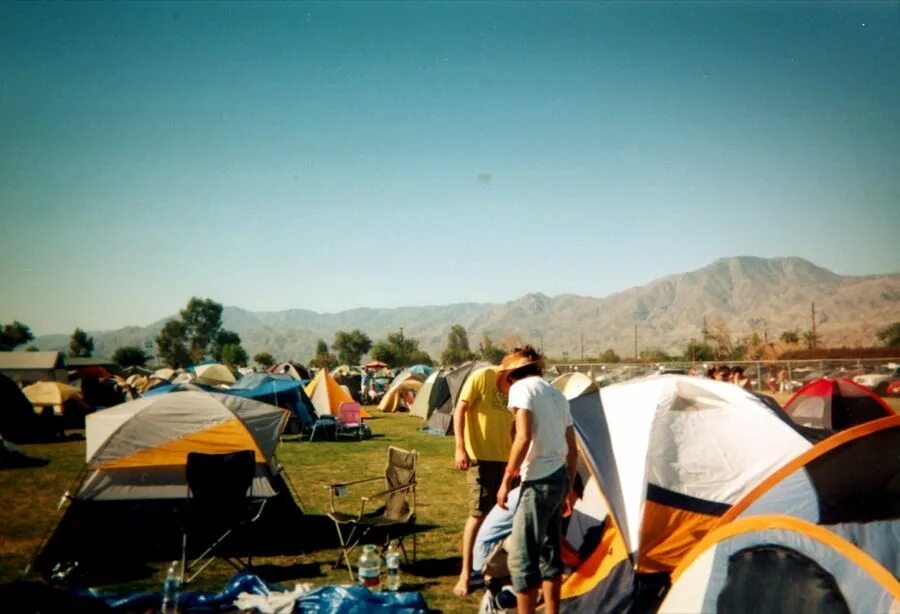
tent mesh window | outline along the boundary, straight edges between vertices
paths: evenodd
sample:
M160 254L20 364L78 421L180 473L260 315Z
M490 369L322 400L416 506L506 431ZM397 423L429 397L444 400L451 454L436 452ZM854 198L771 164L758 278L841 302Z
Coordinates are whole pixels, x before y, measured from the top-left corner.
M790 612L794 614L850 614L850 609L833 576L812 559L794 550L778 545L761 545L738 551L729 558L726 581L717 599L717 611L731 614L769 612Z

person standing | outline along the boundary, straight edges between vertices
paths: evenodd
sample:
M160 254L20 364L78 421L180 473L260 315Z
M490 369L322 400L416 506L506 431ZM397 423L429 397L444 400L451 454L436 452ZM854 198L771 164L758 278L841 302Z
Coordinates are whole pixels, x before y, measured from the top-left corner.
M453 414L453 421L455 444L455 463L457 468L467 472L468 508L469 514L465 524L462 539L462 567L458 581L453 590L456 595L464 596L470 593L473 587L471 582L473 551L476 536L484 519L496 502L497 493L501 483L512 440L511 432L513 417L507 409L505 396L498 391L496 382L497 372L495 367L486 367L472 372L464 383Z
M521 490L514 514L512 532L508 541L508 564L520 614L535 611L540 587L547 613L554 614L559 611L561 579L563 568L561 557L561 520L568 494L572 489L577 463L577 448L569 403L559 391L543 379L543 357L530 345L505 355L498 372L497 385L500 391L508 393L508 406L514 413L515 435L497 498L497 504L506 509L509 491L515 486L515 480L521 478Z

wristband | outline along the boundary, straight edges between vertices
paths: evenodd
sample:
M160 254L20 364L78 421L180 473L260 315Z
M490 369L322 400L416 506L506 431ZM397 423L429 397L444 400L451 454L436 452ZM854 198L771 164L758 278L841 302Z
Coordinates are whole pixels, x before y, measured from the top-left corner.
M520 474L518 470L512 470L507 467L504 472L506 476L512 477L514 478L519 477Z

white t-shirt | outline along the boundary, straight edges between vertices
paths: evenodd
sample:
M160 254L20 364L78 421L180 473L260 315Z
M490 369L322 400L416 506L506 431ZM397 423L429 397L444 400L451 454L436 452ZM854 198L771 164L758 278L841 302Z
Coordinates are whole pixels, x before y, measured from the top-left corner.
M536 480L550 475L565 465L568 448L565 435L566 427L573 425L568 401L557 389L537 375L515 382L510 388L508 398L508 407L532 412L533 422L533 438L524 461L520 468L521 480Z

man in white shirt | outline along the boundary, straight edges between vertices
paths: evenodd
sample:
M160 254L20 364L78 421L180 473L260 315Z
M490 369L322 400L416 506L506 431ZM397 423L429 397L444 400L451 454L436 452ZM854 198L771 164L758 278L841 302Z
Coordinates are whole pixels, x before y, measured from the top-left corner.
M501 393L508 393L508 406L515 414L515 435L501 486L497 495L497 504L506 509L507 496L517 478L521 478L521 493L514 513L512 532L508 541L508 562L519 613L534 612L537 604L538 588L542 589L546 613L558 613L563 567L560 554L562 511L577 468L577 450L568 401L559 391L543 379L543 357L530 346L514 350L504 358L498 371L497 386Z

